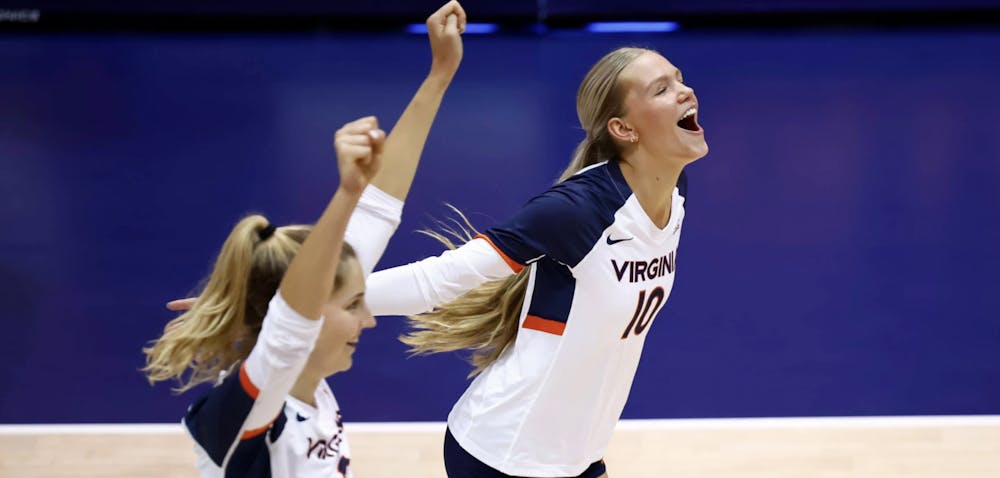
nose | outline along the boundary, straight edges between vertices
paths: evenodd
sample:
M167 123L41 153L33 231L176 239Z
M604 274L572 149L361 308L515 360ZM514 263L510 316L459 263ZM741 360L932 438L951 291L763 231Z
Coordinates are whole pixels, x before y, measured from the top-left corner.
M366 304L365 305L365 309L364 311L365 315L362 321L362 329L374 328L378 324L375 318Z
M681 84L677 98L677 103L682 103L694 98L695 94L694 90L692 87L685 84Z

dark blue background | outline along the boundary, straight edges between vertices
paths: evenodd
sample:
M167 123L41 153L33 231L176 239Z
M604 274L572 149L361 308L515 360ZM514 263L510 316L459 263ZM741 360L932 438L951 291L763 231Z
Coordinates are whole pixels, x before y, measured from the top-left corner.
M397 265L440 250L434 242L411 232L446 213L445 200L463 208L481 228L504 218L556 178L580 137L573 103L578 83L592 63L615 46L638 43L659 49L680 67L697 91L711 154L689 168L690 198L675 290L651 330L625 418L1000 413L1000 54L1000 31L898 30L687 33L658 36L554 32L544 36L467 37L465 61L439 113L400 230L380 266ZM403 35L94 33L90 34L10 34L0 37L0 349L0 422L176 422L193 396L172 397L167 386L148 387L140 373L143 346L171 317L162 303L187 294L206 272L230 227L247 211L262 211L279 223L314 221L337 182L330 137L339 124L372 113L391 126L426 72L430 56L424 37ZM352 370L331 380L349 420L441 420L465 387L468 368L454 355L407 359L396 338L403 326L399 318L386 318L364 335Z

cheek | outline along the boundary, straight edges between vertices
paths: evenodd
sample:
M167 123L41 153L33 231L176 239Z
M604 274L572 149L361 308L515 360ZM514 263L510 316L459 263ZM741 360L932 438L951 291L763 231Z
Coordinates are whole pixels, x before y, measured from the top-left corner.
M637 108L633 113L640 131L644 130L648 133L654 134L665 130L665 128L675 125L675 109L673 104L666 100L656 100L643 104L641 108Z
M346 311L341 311L329 325L329 333L331 338L337 343L345 343L353 339L357 332L357 321L354 315Z
M334 325L330 315L325 315L324 323L319 336L317 339L317 348L321 347L328 348L334 345L334 339L336 335L336 328Z

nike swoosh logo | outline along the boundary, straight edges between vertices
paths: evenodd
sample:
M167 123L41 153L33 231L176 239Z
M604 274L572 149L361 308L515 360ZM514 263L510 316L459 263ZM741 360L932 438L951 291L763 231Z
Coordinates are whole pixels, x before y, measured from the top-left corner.
M308 419L306 418L308 417L303 417L303 416L297 413L296 412L296 417L297 421L302 422Z
M607 238L607 244L609 245L613 245L621 242L628 241L634 239L634 237L632 237L621 239L612 239L611 235L610 234Z

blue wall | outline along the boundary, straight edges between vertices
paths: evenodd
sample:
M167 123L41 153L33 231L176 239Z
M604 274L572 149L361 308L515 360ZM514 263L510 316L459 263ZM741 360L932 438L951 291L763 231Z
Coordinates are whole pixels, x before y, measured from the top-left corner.
M688 169L691 195L674 292L652 328L625 417L676 417L1000 413L1000 55L998 31L827 31L817 32L716 32L647 36L590 36L566 32L538 36L467 37L464 64L441 109L399 231L381 265L397 265L437 251L436 244L413 233L454 202L483 227L505 217L557 176L580 137L573 105L577 84L594 60L617 45L639 43L659 49L679 66L698 93L711 154ZM342 122L374 113L390 126L422 79L430 57L420 36L293 34L61 34L0 36L0 315L0 422L175 422L194 396L171 397L168 386L149 387L139 373L142 347L171 317L162 303L188 293L205 273L232 224L247 211L262 211L279 223L313 221L337 182L330 135ZM353 370L330 380L349 420L442 420L466 384L467 366L455 355L408 359L395 337L404 329L398 318L386 318L364 336Z

